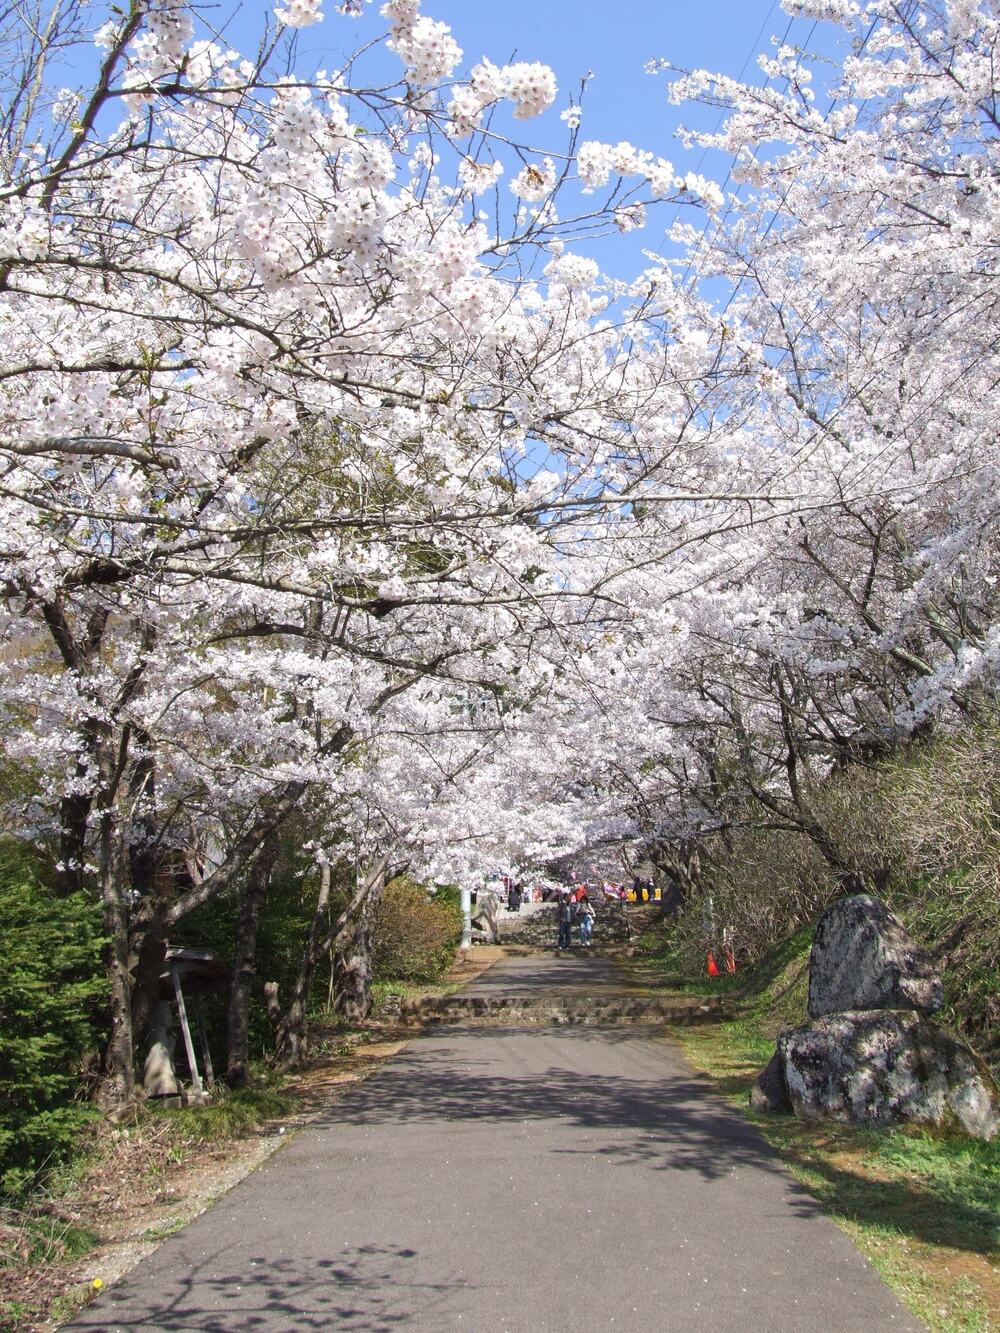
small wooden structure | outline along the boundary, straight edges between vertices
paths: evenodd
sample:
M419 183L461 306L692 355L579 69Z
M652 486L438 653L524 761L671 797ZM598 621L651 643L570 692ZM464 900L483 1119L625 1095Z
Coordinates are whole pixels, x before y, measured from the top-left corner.
M166 966L160 977L161 999L175 1004L184 1042L194 1100L205 1100L215 1083L213 1067L199 999L201 993L228 988L230 981L230 971L226 964L211 951L180 947L167 946L165 959ZM204 1081L198 1065L188 1013L186 994L192 997L192 1006L204 1068Z

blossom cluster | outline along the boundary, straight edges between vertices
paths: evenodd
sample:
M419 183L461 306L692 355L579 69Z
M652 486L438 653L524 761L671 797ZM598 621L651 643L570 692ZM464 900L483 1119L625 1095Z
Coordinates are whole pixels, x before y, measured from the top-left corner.
M416 85L430 86L450 77L461 58L462 50L450 35L451 31L447 24L418 14L416 4L391 0L381 11L391 19L391 36L388 46L397 53L404 64L407 79Z
M293 28L302 28L313 25L323 19L323 15L320 9L321 0L289 0L286 4L276 7L274 12L279 22Z
M795 763L812 776L991 699L1000 657L995 409L998 196L990 40L971 5L950 5L948 25L915 39L881 6L881 26L844 66L844 101L827 121L786 91L690 78L687 94L725 87L732 111L705 141L741 152L758 191L709 231L679 230L695 280L729 280L724 312L656 255L633 283L610 283L595 261L563 240L561 159L498 141L479 159L440 142L437 116L465 135L502 99L519 121L552 105L556 81L545 65L481 63L448 89L462 55L447 26L423 15L417 0L382 6L408 86L387 91L266 70L196 36L182 5L151 5L127 51L116 53L121 24L100 34L130 99L122 127L101 123L66 151L23 152L0 222L4 556L0 663L7 757L30 763L38 788L15 816L80 844L64 866L87 866L101 846L99 811L113 811L123 868L133 839L208 866L231 833L282 802L362 850L392 839L425 873L475 877L489 863L575 853L597 838L692 837L725 821L728 801L769 801L791 818ZM642 225L649 202L622 201L618 177L645 180L653 196L720 208L718 186L630 143L583 142L575 166L584 189L612 195L592 221L612 235ZM507 172L520 220L508 234L469 203ZM278 16L293 28L319 19L318 4L287 0ZM864 23L851 5L798 0L799 9ZM62 829L68 798L89 807ZM748 161L757 141L786 145Z
M586 194L607 185L612 176L639 175L647 181L654 196L663 198L682 193L704 201L713 210L721 207L723 200L722 192L716 183L694 172L689 172L682 176L676 173L671 162L623 141L613 145L596 141L586 141L578 147L576 160L578 175Z

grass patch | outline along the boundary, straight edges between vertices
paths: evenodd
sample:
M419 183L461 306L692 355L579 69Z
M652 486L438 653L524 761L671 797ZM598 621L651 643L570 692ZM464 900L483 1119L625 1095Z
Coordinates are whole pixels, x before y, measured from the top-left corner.
M29 1212L22 1208L0 1208L0 1333L10 1333L29 1326L52 1309L49 1298L54 1276L92 1250L99 1240L95 1232L54 1212ZM33 1280L26 1286L22 1278L29 1273Z
M295 1097L275 1083L230 1090L218 1089L208 1105L175 1108L159 1107L150 1112L151 1121L168 1124L179 1141L185 1145L227 1141L247 1136L270 1121L288 1116L295 1108Z
M898 1296L935 1333L988 1333L1000 1323L1000 1140L987 1144L910 1128L881 1130L800 1121L790 1117L753 1114L746 1105L751 1086L772 1053L783 1006L799 1021L803 982L796 975L796 949L789 949L756 983L748 978L742 991L745 1007L736 1020L680 1029L676 1033L692 1063L711 1077L719 1091L742 1109L830 1216L843 1227Z
M188 1223L188 1219L184 1217L178 1217L167 1223L149 1228L144 1234L143 1240L154 1242L162 1241L182 1230Z
M32 1216L14 1209L0 1209L0 1268L7 1268L15 1264L48 1264L63 1260L73 1260L86 1254L98 1241L95 1233L86 1228L53 1216Z

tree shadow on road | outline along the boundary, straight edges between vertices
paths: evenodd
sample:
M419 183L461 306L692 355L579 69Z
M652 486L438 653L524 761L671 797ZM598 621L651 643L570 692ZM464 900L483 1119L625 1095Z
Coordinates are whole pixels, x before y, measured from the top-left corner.
M249 1269L227 1273L225 1250L214 1252L184 1269L184 1277L158 1283L156 1295L143 1295L142 1270L79 1315L67 1328L113 1333L117 1330L141 1330L145 1333L232 1333L233 1328L269 1330L273 1333L364 1329L366 1333L389 1333L411 1321L418 1310L423 1317L433 1316L457 1283L429 1283L408 1277L408 1264L419 1257L414 1249L365 1245L326 1259L284 1257L279 1259L251 1258Z
M565 1068L553 1064L538 1072L503 1075L493 1072L493 1058L475 1059L464 1050L460 1057L420 1041L315 1122L318 1128L332 1128L343 1123L455 1123L467 1121L483 1127L492 1122L509 1128L513 1121L556 1120L590 1133L588 1147L558 1149L563 1152L596 1154L626 1166L693 1171L712 1181L740 1167L752 1166L772 1172L781 1170L779 1157L750 1123L712 1094L707 1082L690 1072L631 1078L579 1070L569 1059ZM560 1041L604 1038L650 1044L652 1030L573 1028L558 1028ZM451 1029L496 1037L525 1037L523 1028ZM802 1206L815 1207L803 1191Z
M808 1161L786 1144L788 1155L801 1167L809 1166L811 1191L791 1178L780 1156L751 1121L717 1095L709 1079L684 1069L633 1078L584 1070L574 1056L573 1043L597 1039L634 1042L655 1050L651 1029L569 1027L556 1029L566 1051L566 1065L551 1064L539 1071L507 1075L495 1074L495 1052L484 1046L481 1059L465 1043L460 1056L431 1042L418 1042L316 1123L332 1129L342 1123L456 1124L467 1121L486 1131L492 1123L508 1132L512 1122L557 1121L586 1133L586 1142L554 1144L551 1151L571 1157L579 1155L632 1169L693 1172L709 1182L735 1175L745 1185L747 1169L781 1175L787 1204L798 1217L814 1217L827 1213L893 1227L913 1238L981 1253L993 1243L980 1206L968 1226L958 1226L953 1204L945 1209L931 1187L915 1180L880 1179L870 1174L860 1175L846 1163ZM460 1035L524 1039L524 1028L451 1028ZM788 1117L789 1139L808 1128ZM645 1060L644 1072L656 1066Z

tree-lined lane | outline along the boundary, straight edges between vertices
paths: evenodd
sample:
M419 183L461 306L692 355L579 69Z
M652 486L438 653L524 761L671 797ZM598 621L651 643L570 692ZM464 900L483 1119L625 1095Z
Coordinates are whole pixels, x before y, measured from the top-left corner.
M360 1329L590 1330L770 1330L777 1333L878 1333L919 1328L810 1196L792 1180L754 1129L692 1076L673 1045L645 1030L465 1028L417 1039L403 1054L326 1114L75 1322L74 1329L184 1331Z

